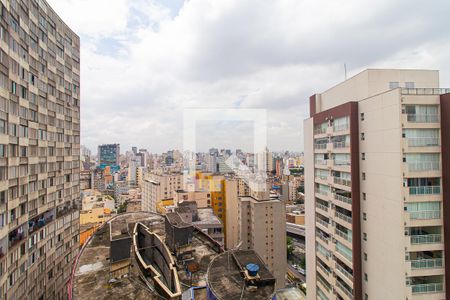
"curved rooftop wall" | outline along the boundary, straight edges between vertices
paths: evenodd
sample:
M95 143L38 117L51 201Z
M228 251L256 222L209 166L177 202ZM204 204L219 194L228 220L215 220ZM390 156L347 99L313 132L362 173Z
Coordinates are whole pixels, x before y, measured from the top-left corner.
M156 290L163 296L169 299L172 299L181 297L181 288L175 263L168 248L159 236L150 230L148 227L141 223L136 223L134 228L133 237L133 245L136 259L141 269L145 276L150 277L154 284Z

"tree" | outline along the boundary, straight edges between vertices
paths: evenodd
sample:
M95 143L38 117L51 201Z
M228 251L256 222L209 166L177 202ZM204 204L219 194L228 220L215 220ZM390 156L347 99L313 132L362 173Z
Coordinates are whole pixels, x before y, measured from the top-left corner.
M292 237L287 237L286 241L287 245L287 255L290 256L291 256L294 250L293 240Z
M125 213L127 209L127 203L124 203L120 204L120 205L117 211L120 215L120 213Z

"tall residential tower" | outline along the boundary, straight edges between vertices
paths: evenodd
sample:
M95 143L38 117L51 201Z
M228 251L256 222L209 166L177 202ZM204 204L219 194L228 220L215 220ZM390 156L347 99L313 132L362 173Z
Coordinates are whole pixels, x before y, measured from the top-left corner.
M80 129L80 38L71 31L44 0L13 0L0 3L0 199L0 299L62 299L66 297L67 283L71 270L73 260L78 250L79 217Z
M439 75L437 71L419 70L367 70L320 94L310 97L310 118L304 122L305 144L305 165L307 273L308 299L446 299L445 291L450 288L449 274L445 274L450 268L450 185L450 118L450 90L439 89Z

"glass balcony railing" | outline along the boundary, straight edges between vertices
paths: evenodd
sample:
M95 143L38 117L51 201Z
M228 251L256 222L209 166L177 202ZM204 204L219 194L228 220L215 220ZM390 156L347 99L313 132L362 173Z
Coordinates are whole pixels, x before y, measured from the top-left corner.
M328 127L319 127L321 128L316 128L314 129L314 133L315 135L322 134L326 133L326 128Z
M347 143L344 141L340 142L333 142L333 147L337 149L346 148L350 147L349 146L348 143Z
M409 194L412 195L436 195L440 194L441 190L441 187L439 186L412 186L410 187L409 188Z
M316 221L323 226L327 228L329 224L329 223L319 218L316 218Z
M334 194L334 198L339 201L349 204L352 204L352 202L351 198L343 196L338 194Z
M413 123L438 123L439 121L439 115L435 114L407 114L407 121Z
M339 212L337 212L336 211L335 216L349 223L352 223L352 217L351 217Z
M414 172L433 171L439 171L440 169L440 162L438 161L433 162L429 161L431 162L418 162L408 163L408 169L410 172Z
M324 235L317 232L316 233L316 237L318 237L320 239L324 242L328 244L328 243L330 239L331 238L327 237Z
M336 160L338 159L334 160L334 165L339 166L350 166L350 161L348 160Z
M338 286L339 288L339 289L345 293L348 298L353 299L353 292L346 287L341 283L338 281L336 281L337 288Z
M337 184L348 186L350 187L351 185L351 180L341 178L337 177L334 177L334 183Z
M348 130L349 128L349 124L340 124L342 125L337 125L333 126L333 130L336 132Z
M335 230L335 234L350 242L352 242L352 235L344 232L336 228Z
M434 258L432 259L426 259L412 260L410 261L412 270L413 269L428 269L443 268L443 262L442 258Z
M428 293L435 293L442 292L443 290L443 283L430 283L426 284L419 284L411 285L412 291L413 294Z
M341 265L337 264L336 265L336 269L339 271L346 277L350 280L353 281L353 275L350 273L344 268Z
M450 89L448 88L403 88L402 87L401 92L403 95L442 95L448 93L450 93Z
M411 244L426 244L441 243L442 241L441 234L429 234L425 235L412 235L411 238Z
M323 266L319 261L317 264L317 265L319 268L320 269L326 274L328 275L330 274L330 270L329 270Z
M441 215L439 210L435 211L423 211L409 212L410 218L412 220L423 220L440 219L440 217Z
M407 138L409 147L428 147L439 146L439 138L437 137L409 137L410 138Z
M328 207L322 204L318 203L316 203L316 207L324 211L328 212Z
M325 165L327 164L327 160L323 159L316 159L315 162L316 165Z
M314 147L316 149L320 149L318 150L322 149L326 149L327 144L326 143L323 143L319 144L315 144Z

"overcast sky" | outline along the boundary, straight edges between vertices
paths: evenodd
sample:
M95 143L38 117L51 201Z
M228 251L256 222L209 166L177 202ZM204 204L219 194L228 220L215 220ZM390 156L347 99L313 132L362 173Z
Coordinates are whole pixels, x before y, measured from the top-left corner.
M441 86L450 88L450 1L396 0L361 1L321 0L189 0L47 0L52 7L81 38L81 79L82 143L95 151L97 145L104 143L120 143L123 152L135 145L153 152L161 152L171 149L182 149L183 108L267 108L268 122L268 145L271 150L303 151L302 124L308 113L308 97L344 80L344 62L347 66L349 77L368 67L440 69ZM249 149L252 139L252 125L244 122L199 122L197 147L201 150L211 146Z

